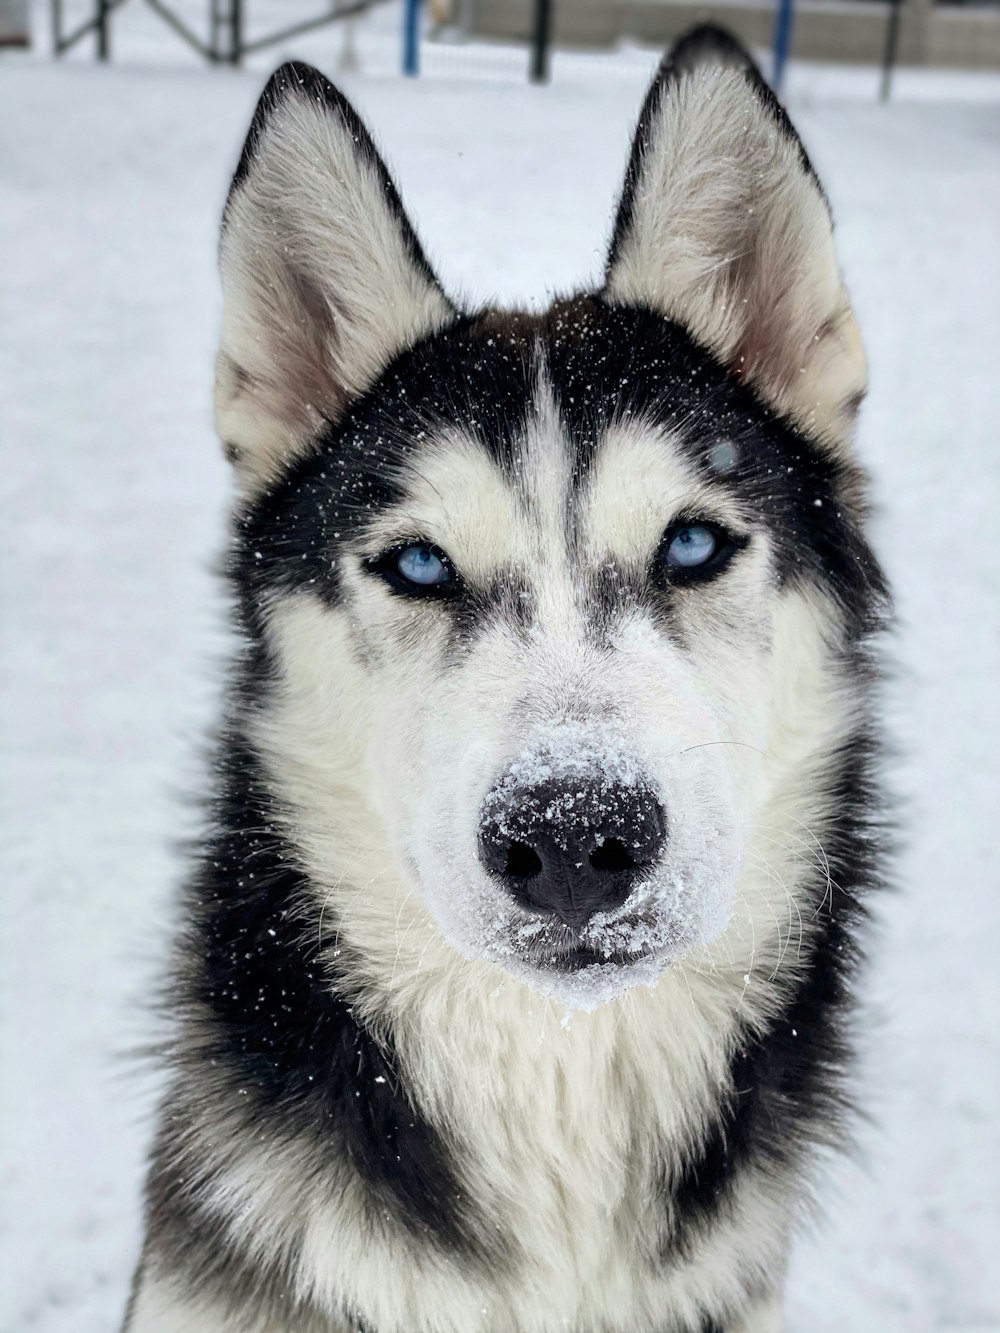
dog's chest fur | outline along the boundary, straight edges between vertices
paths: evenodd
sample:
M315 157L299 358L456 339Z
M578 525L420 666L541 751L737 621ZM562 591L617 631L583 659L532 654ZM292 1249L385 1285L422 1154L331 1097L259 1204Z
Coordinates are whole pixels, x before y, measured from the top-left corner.
M436 281L380 158L352 107L317 72L292 64L277 72L262 96L227 202L221 249L225 295L216 416L241 487L229 566L242 642L216 758L217 788L186 900L171 1005L173 1066L148 1184L148 1237L125 1327L147 1333L773 1333L790 1231L808 1184L810 1145L838 1138L863 894L881 882L871 641L887 615L886 586L863 533L868 509L850 448L866 367L835 253L829 207L803 148L748 55L722 34L706 28L683 40L659 70L640 114L601 289L533 319L459 310ZM519 771L567 850L571 819L541 794L539 765L587 790L640 788L667 812L667 838L595 966L596 937L536 934L513 885L530 861L491 863L482 850L486 797ZM568 879L608 872L626 843L601 834L558 862ZM680 534L701 535L722 562L670 563ZM650 849L637 816L628 832L632 871ZM405 573L413 555L437 564L443 583Z
M467 1264L453 1265L439 1316L441 1330L571 1330L575 1333L701 1328L705 1305L740 1304L756 1273L771 1270L787 1236L788 1196L778 1203L778 1186L761 1194L749 1168L731 1187L722 1217L701 1231L688 1208L677 1207L677 1189L701 1153L729 1078L729 1059L741 993L735 977L666 977L654 991L642 990L592 1014L569 1013L512 983L479 987L476 978L432 974L422 985L422 1004L407 997L407 1027L397 1035L398 1057L421 1111L440 1129L453 1157L471 1249ZM416 1244L433 1270L439 1264L432 1245Z

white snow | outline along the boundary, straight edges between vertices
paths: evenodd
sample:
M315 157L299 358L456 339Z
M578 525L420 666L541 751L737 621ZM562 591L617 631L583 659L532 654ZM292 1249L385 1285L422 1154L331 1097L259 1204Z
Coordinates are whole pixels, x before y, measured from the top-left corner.
M0 60L0 330L3 652L0 688L3 808L0 1327L6 1333L94 1333L116 1327L139 1240L139 1197L152 1079L125 1057L153 1029L145 1008L162 956L178 862L174 842L192 823L184 800L197 781L200 738L213 710L224 642L221 601L209 564L221 548L228 479L210 424L210 376L218 309L215 256L217 215L265 70L292 52L333 71L341 38L325 31L236 72L198 66L144 7L128 5L115 21L118 62L107 68L8 52ZM790 104L835 204L842 250L871 357L873 390L863 413L861 447L879 495L878 542L899 594L900 626L890 710L900 749L893 780L908 799L896 895L883 902L866 1018L868 1103L875 1117L864 1168L837 1167L822 1230L799 1246L790 1275L789 1327L795 1333L982 1333L1000 1329L997 944L1000 892L996 847L1000 557L997 539L1000 327L1000 77L901 74L892 106L874 103L875 73L792 68ZM358 29L361 73L343 82L381 138L442 278L475 296L539 300L597 273L631 130L654 52L558 58L551 88L526 86L523 50L425 46L425 78L398 79L394 5Z

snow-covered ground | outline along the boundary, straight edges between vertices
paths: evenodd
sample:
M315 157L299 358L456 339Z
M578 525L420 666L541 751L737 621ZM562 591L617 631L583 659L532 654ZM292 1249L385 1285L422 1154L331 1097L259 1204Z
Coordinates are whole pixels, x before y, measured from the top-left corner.
M211 561L221 547L228 480L209 422L210 375L218 307L214 250L221 200L265 70L289 51L257 57L249 71L209 70L195 63L144 8L130 4L116 22L117 63L108 68L11 53L0 58L0 469L2 565L0 1023L0 1333L99 1333L116 1327L139 1237L139 1195L152 1081L128 1056L151 1029L142 1004L162 956L187 791L198 779L198 739L212 711L224 638ZM1000 496L1000 77L901 75L893 105L875 104L873 72L792 69L790 103L836 206L842 251L869 348L873 378L859 443L879 495L878 544L897 587L900 617L890 715L902 751L892 775L909 802L897 895L886 900L870 982L867 1164L835 1169L823 1228L800 1245L791 1270L789 1324L794 1333L984 1333L1000 1329L997 944L1000 886L996 849L1000 547L994 536ZM523 51L428 47L421 81L398 79L394 7L359 28L360 72L342 81L377 131L445 283L479 298L537 299L597 274L629 136L655 53L559 58L551 88L526 86ZM290 48L334 72L341 36L328 30ZM270 2L288 22L302 6Z

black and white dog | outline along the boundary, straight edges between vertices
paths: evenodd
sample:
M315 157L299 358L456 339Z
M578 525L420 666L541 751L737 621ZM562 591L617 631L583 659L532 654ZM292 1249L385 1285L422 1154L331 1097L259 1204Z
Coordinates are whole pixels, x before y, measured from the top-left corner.
M148 1234L125 1327L134 1333L766 1333L779 1329L783 1268L818 1146L840 1138L849 1007L863 897L880 875L872 641L886 618L886 585L864 537L867 503L851 440L867 371L835 255L829 207L803 146L746 54L717 30L698 29L666 58L641 109L601 289L557 302L543 315L457 309L438 284L370 138L349 104L319 73L297 64L278 70L260 100L226 206L221 246L225 307L217 376L217 422L240 481L229 568L242 644L218 745L211 822L191 879L171 995L177 1033L148 1187Z

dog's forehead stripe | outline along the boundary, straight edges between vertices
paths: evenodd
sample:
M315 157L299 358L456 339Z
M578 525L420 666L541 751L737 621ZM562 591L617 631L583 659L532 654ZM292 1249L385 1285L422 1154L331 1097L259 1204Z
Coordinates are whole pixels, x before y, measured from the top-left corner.
M248 586L255 590L264 582L322 587L333 601L339 596L340 553L383 533L397 504L404 513L420 482L437 468L438 511L437 543L461 548L494 587L499 568L532 569L540 581L550 563L536 555L544 531L549 554L574 546L578 563L593 555L596 530L611 514L607 500L588 511L594 476L613 473L610 462L631 439L633 475L623 465L618 483L620 523L608 523L603 540L611 556L630 543L634 562L653 538L637 519L663 497L664 522L675 516L667 500L724 521L729 513L770 533L777 580L820 579L850 601L869 575L858 563L857 523L850 501L859 484L850 466L823 454L756 400L677 325L641 308L613 307L586 297L537 316L487 314L463 320L419 343L391 366L377 387L318 442L318 448L249 514L241 553ZM445 458L455 457L454 441L461 441L462 465L452 476ZM425 536L413 511L410 531L395 536ZM513 562L510 537L529 557ZM506 592L483 605L510 606Z
M683 428L659 426L652 411L617 411L596 374L589 383L590 416L575 413L575 394L558 395L550 372L548 339L534 338L528 405L517 412L502 450L448 424L404 460L405 496L402 502L373 521L368 535L374 552L379 541L410 532L442 545L464 572L485 581L502 565L550 578L556 566L593 564L615 558L625 564L645 564L669 522L681 512L699 511L724 521L734 514L713 474L734 469L737 447L727 438L703 451L693 448ZM562 411L564 396L571 411Z

